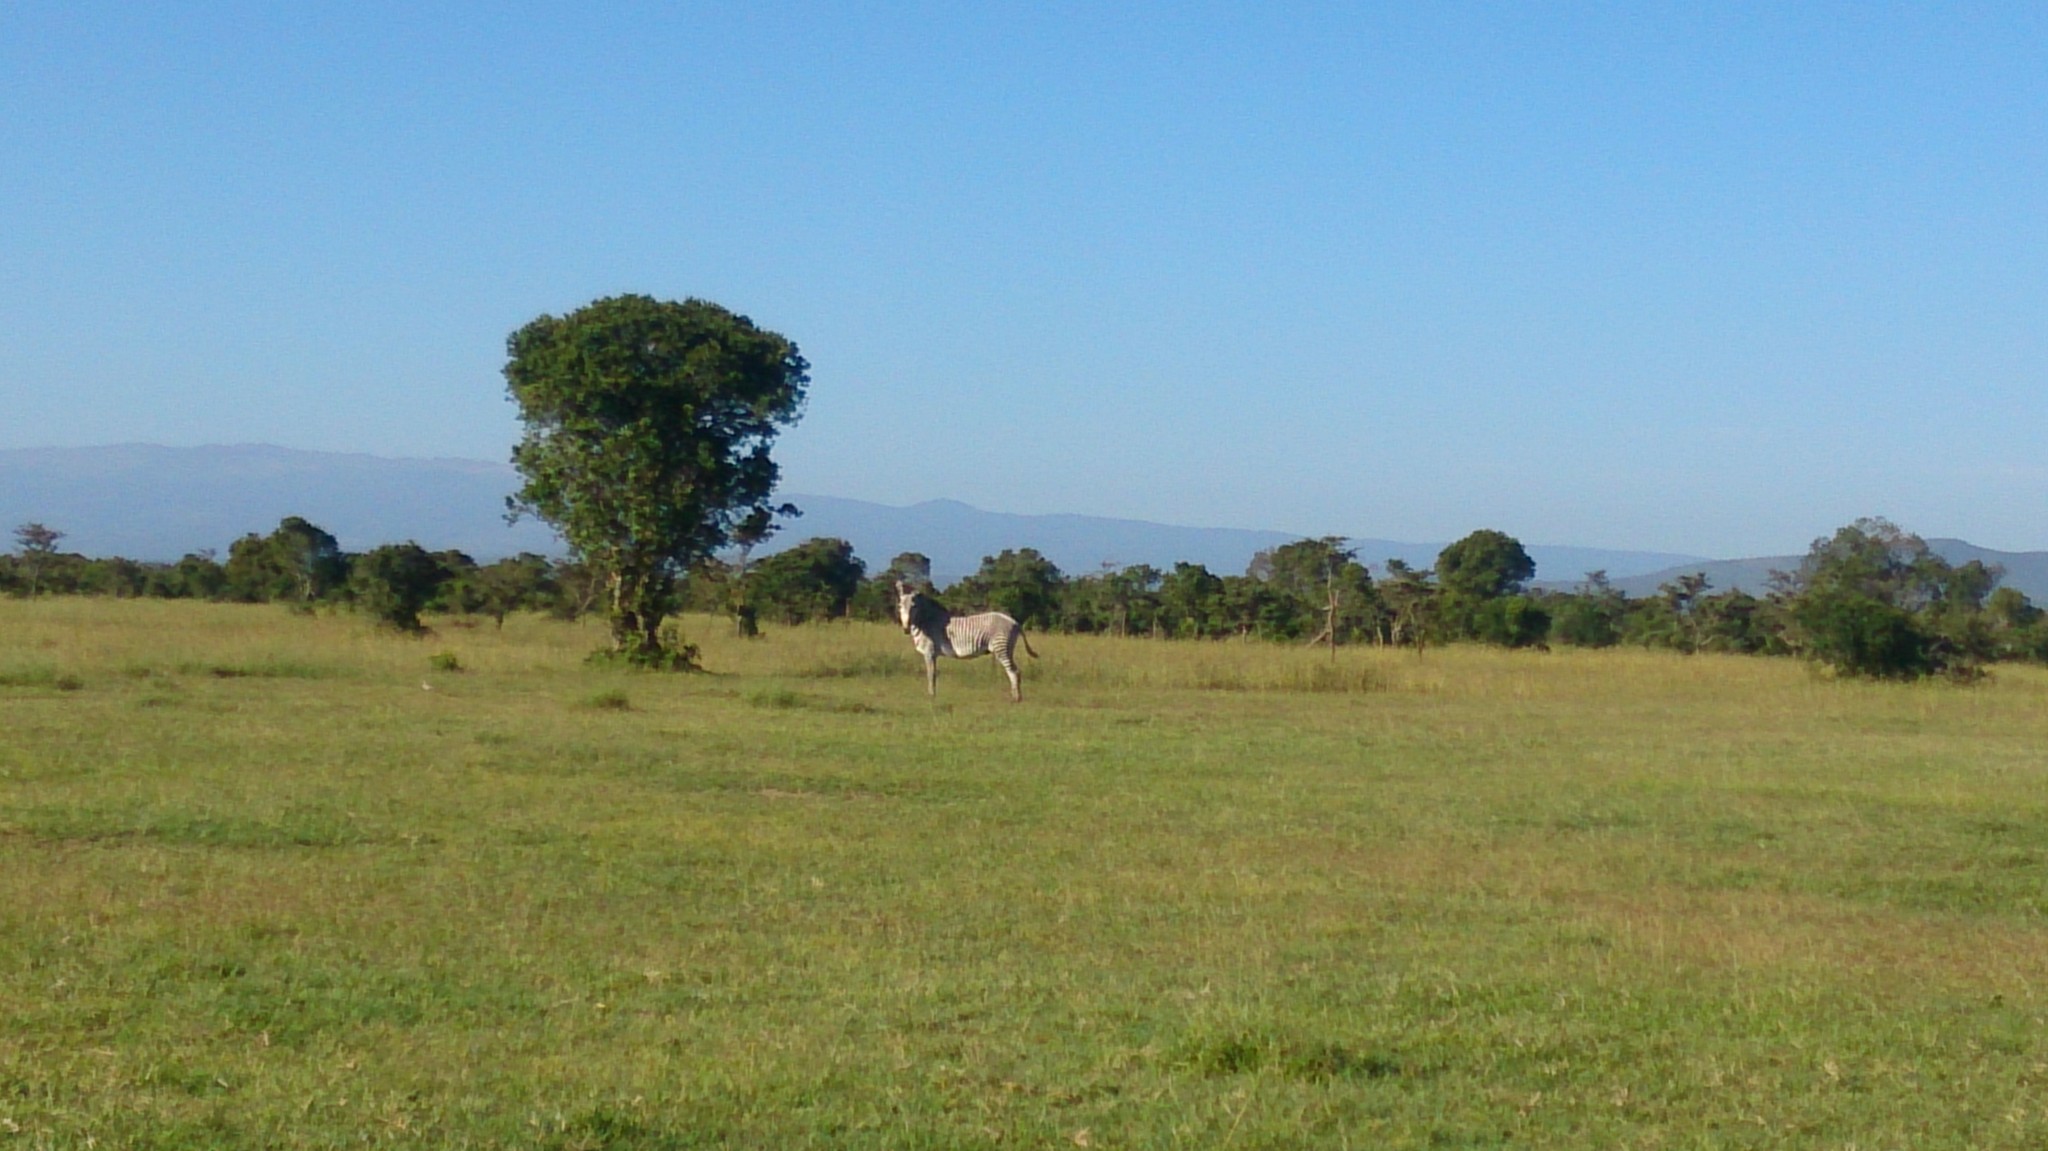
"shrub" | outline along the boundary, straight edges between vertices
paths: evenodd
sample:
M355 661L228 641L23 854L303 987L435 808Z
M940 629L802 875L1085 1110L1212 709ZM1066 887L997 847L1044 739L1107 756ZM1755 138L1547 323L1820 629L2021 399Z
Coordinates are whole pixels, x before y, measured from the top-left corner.
M1792 612L1804 635L1807 654L1841 674L1866 678L1911 679L1939 670L1929 639L1908 611L1859 594L1803 596Z
M419 616L447 577L445 569L435 557L416 544L408 543L382 546L360 556L355 563L350 582L358 603L382 622L401 631L418 634L424 631Z
M1543 645L1550 630L1551 616L1527 596L1514 595L1482 601L1477 604L1471 615L1472 636L1482 642L1510 648L1523 648Z

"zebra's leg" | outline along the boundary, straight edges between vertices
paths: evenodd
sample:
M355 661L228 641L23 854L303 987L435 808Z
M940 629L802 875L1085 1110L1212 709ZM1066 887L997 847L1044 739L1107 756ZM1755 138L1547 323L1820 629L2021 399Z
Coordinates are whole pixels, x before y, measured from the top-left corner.
M924 658L927 680L928 696L935 698L936 690L937 660L936 652L925 652Z
M1021 702L1021 687L1019 673L1015 660L1006 652L997 653L997 659L1002 669L1008 677L1013 703Z

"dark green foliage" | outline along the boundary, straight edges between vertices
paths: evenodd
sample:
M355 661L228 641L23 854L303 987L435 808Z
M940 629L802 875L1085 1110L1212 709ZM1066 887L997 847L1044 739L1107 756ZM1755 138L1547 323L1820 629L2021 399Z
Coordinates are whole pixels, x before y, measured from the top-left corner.
M1690 573L1659 586L1659 598L1666 607L1673 632L1671 646L1688 655L1701 649L1701 630L1706 621L1699 605L1711 583L1703 573Z
M531 553L522 553L474 569L460 578L467 584L463 599L475 605L471 610L489 616L501 628L507 615L516 610L541 610L557 602L561 589L556 570L546 557Z
M1553 640L1570 646L1600 648L1616 645L1622 637L1622 623L1628 611L1626 598L1609 583L1605 571L1589 572L1585 581L1574 593L1550 597Z
M862 585L865 567L846 540L818 537L759 561L749 577L748 599L753 608L770 619L790 625L813 621L843 618L854 595Z
M1995 635L1981 611L1998 574L1975 561L1954 567L1933 553L1923 540L1882 519L1864 519L1815 542L1799 570L1789 580L1793 590L1790 613L1800 651L1843 674L1879 678L1913 678L1935 672L1967 677L1995 653Z
M1374 581L1335 537L1299 541L1257 555L1245 575L1220 577L1198 564L1178 563L1169 573L1141 564L1070 579L1035 549L1004 551L946 592L957 611L1003 610L1036 628L1185 640L1241 637L1286 642L1321 636L1335 590L1340 642L1414 646L1460 639L1511 647L1640 645L1690 653L1803 654L1848 675L1895 678L1937 673L1967 679L1997 660L2048 662L2048 615L1982 563L1947 564L1919 539L1882 520L1863 520L1817 542L1796 573L1777 573L1770 596L1714 591L1698 573L1669 581L1655 597L1627 600L1597 571L1574 591L1478 596L1521 580L1520 546L1498 533L1478 532L1457 544L1462 596L1439 586L1433 573L1390 559L1385 580ZM224 567L203 551L169 565L49 551L38 558L34 582L42 593L252 600L279 598L301 606L344 598L403 629L419 629L425 612L487 614L501 625L510 612L530 609L573 621L606 599L609 577L590 561L555 562L532 552L480 566L460 551L433 552L432 595L409 610L392 589L391 548L350 584L330 582L362 559L343 554L323 530L293 516L268 536L246 535ZM872 579L846 540L815 539L749 566L705 556L671 592L670 607L712 614L758 613L785 625L841 617L893 622L895 581L928 587L930 559L905 552ZM22 554L0 555L0 591L23 594L30 585ZM672 666L693 661L672 624L656 636ZM766 538L758 516L745 526L749 538Z
M676 666L683 654L664 642L662 622L676 607L676 579L734 539L736 529L774 511L768 502L779 473L768 451L779 429L798 417L808 380L807 365L793 342L709 301L662 302L641 295L602 299L564 317L542 316L510 336L504 373L526 429L512 457L525 482L510 502L515 514L532 514L554 525L577 554L602 574L614 653L642 666Z
M1872 597L1849 591L1800 597L1793 609L1793 616L1802 631L1806 653L1843 674L1876 678L1916 678L1937 669L1929 637L1917 624L1911 612Z
M1388 577L1381 591L1389 610L1388 638L1392 644L1415 646L1419 653L1430 640L1436 637L1441 625L1441 594L1431 570L1417 570L1397 558L1387 561Z
M1738 589L1703 599L1697 607L1701 620L1700 638L1701 650L1742 654L1785 653L1787 649L1782 636L1784 628L1784 610L1781 604L1758 598Z
M224 597L227 585L226 572L209 551L188 554L173 565L142 564L145 583L144 594L159 598L219 599Z
M1106 566L1102 572L1069 581L1062 590L1059 625L1067 631L1116 635L1152 634L1158 621L1160 572L1149 565L1140 564L1120 569Z
M1058 568L1034 549L1005 550L998 556L984 558L978 572L947 590L946 601L956 611L1002 611L1027 627L1051 628L1058 619L1061 594L1067 580Z
M286 517L269 536L248 535L232 544L224 571L227 596L247 602L289 601L309 606L340 589L348 578L348 562L333 535L298 516Z
M2048 662L2048 613L2032 604L2025 594L2014 588L2004 587L1994 590L1986 599L1984 617L1991 641L1999 658Z
M1519 541L1499 531L1488 529L1474 532L1440 551L1435 570L1439 584L1446 595L1470 601L1480 601L1519 593L1535 575L1535 565Z
M847 614L852 618L874 622L895 622L896 602L895 583L900 582L922 589L931 589L931 560L920 552L899 553L885 569L862 583L848 604Z
M419 617L449 577L445 566L433 555L414 542L379 547L356 558L351 579L351 589L359 606L382 622L402 631L417 633L424 630Z
M1552 624L1549 612L1528 596L1515 595L1485 600L1478 604L1470 617L1471 637L1481 642L1509 648L1523 648L1544 646Z
M450 549L430 554L442 570L443 576L426 610L438 613L465 615L479 614L483 609L483 601L474 579L480 568L474 559L460 550Z
M1222 615L1230 635L1291 640L1300 637L1310 607L1264 581L1249 575L1224 577L1221 601Z
M1158 591L1159 621L1164 634L1175 638L1195 638L1223 634L1227 629L1222 605L1223 581L1202 565L1179 562L1161 579Z
M1479 639L1484 634L1498 635L1504 616L1486 607L1491 601L1519 594L1534 575L1536 567L1519 541L1496 530L1479 530L1446 547L1439 555L1435 571L1441 594L1438 611L1444 627L1453 637Z
M1323 638L1332 626L1332 600L1336 638L1345 643L1373 640L1382 636L1387 610L1367 570L1340 536L1301 540L1255 555L1246 574L1268 585L1290 609L1284 620L1272 612L1267 635L1285 639Z
M87 560L78 572L77 591L82 594L108 596L116 598L137 598L150 593L151 573L148 566L122 557L109 557Z

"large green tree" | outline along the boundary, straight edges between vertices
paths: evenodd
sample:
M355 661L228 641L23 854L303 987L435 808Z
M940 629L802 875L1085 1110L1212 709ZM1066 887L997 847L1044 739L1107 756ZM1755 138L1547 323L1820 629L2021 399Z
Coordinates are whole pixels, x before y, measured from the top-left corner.
M334 536L300 516L286 517L268 537L250 533L231 545L225 575L232 595L250 602L289 601L306 609L342 586L348 577L349 563Z
M530 513L555 526L578 555L602 574L614 653L645 666L687 666L693 653L665 638L661 626L675 605L677 579L732 540L737 527L778 510L768 502L779 474L769 449L779 430L798 418L808 383L808 366L792 341L716 304L696 299L673 303L631 294L597 301L565 316L542 316L511 334L504 373L526 429L512 456L525 484L508 502L515 516Z
M1535 564L1519 541L1497 530L1485 529L1470 534L1447 547L1439 554L1435 570L1439 584L1447 595L1482 600L1518 594L1535 574Z
M1024 625L1043 629L1052 627L1057 620L1061 594L1067 579L1056 565L1033 548L1007 549L995 556L985 556L978 571L947 590L947 599L956 605L956 610L994 610L1004 612Z
M1790 576L1790 610L1796 648L1843 674L1876 678L1910 678L1936 673L1968 677L1997 652L1994 621L1985 619L1982 610L2001 573L1976 561L1953 566L1937 554L1921 538L1881 518L1865 518L1814 542L1798 571Z
M1509 617L1499 609L1486 606L1494 601L1519 595L1535 572L1535 564L1519 541L1501 531L1486 529L1472 533L1441 550L1434 570L1442 592L1441 619L1454 638L1475 638L1521 646L1502 638L1501 622ZM1511 629L1516 636L1526 629ZM1519 615L1519 608L1507 614Z

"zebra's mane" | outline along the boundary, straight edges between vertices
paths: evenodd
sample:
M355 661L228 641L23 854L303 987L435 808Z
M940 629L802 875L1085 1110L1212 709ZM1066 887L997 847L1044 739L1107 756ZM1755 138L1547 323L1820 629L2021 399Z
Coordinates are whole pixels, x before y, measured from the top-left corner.
M912 626L922 631L934 631L943 632L952 614L934 599L922 592L913 593L911 604L910 619Z

